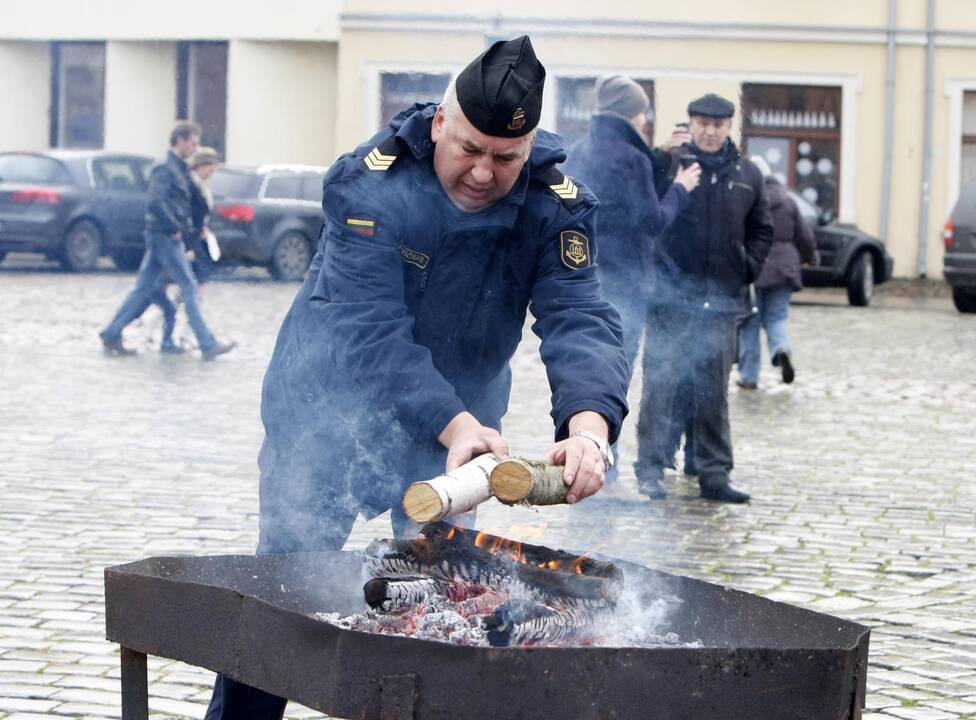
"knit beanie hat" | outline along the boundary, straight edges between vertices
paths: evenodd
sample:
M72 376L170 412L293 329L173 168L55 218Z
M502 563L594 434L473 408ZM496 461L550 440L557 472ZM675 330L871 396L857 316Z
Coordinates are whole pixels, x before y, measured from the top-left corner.
M621 75L611 75L598 78L595 85L595 90L597 105L597 111L603 113L612 113L628 119L643 113L649 108L650 101L644 89L632 79Z

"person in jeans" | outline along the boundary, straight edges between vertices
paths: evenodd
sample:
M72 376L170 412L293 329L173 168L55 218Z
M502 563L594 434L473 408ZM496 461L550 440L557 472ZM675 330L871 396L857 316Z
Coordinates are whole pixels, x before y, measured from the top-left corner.
M760 327L765 328L772 365L780 368L783 383L793 383L795 373L787 330L790 299L793 292L802 288L801 261L805 264L817 264L817 249L812 231L784 186L772 175L769 167L763 158L755 156L750 159L764 174L764 187L774 227L774 239L770 250L756 283L758 313L749 317L740 327L738 348L739 387L749 390L757 389L761 362Z
M154 300L167 277L179 287L185 304L189 323L195 334L204 360L211 360L231 350L237 344L218 342L201 315L197 294L197 281L187 258L185 242L193 232L192 212L193 182L186 161L198 150L201 128L195 122L178 121L170 134L170 149L165 159L151 169L146 216L146 250L133 288L110 323L100 334L105 351L118 355L131 355L135 353L122 343L122 333L125 327L142 314L149 302Z

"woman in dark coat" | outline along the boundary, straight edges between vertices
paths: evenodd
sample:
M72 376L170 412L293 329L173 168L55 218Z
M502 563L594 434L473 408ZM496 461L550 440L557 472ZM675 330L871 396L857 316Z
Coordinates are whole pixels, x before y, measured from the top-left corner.
M795 372L787 331L790 298L793 292L802 288L801 264L817 264L817 251L813 233L785 188L770 172L769 165L761 158L752 156L751 161L761 169L765 177L764 187L775 231L772 245L756 283L758 312L740 326L738 364L740 376L737 384L744 389L757 389L761 361L760 326L765 329L772 365L781 368L783 383L793 383Z

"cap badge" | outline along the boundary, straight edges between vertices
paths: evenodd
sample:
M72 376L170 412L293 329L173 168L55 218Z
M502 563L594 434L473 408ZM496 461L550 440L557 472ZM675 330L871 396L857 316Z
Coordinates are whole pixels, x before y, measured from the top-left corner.
M520 130L525 126L526 122L525 112L523 108L519 107L514 112L511 119L506 128L511 131L516 131Z

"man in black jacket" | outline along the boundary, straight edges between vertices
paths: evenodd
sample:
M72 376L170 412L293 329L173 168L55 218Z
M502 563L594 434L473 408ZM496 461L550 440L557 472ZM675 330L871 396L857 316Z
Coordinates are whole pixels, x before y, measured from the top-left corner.
M193 183L186 161L198 148L201 129L195 122L178 121L170 134L170 149L165 159L151 169L146 216L146 249L133 289L123 302L112 321L99 335L107 352L120 355L130 355L135 353L122 344L123 329L141 314L162 283L163 276L168 276L180 289L189 322L197 338L204 360L210 360L231 350L236 344L218 342L205 323L200 310L197 294L197 282L187 258L184 242L192 232L192 209Z
M759 274L772 241L773 229L763 191L763 179L759 170L741 155L729 137L734 106L727 100L711 93L688 104L692 142L675 155L693 155L702 168L701 184L690 194L691 203L656 245L656 278L643 365L644 383L638 426L638 461L635 465L639 490L650 498L664 498L663 468L671 464L673 448L669 439L676 390L684 382L692 389L691 403L695 440L693 464L697 467L702 498L731 502L747 502L750 495L732 486L729 476L733 463L727 401L728 380L733 361L737 318L744 310L744 290Z

